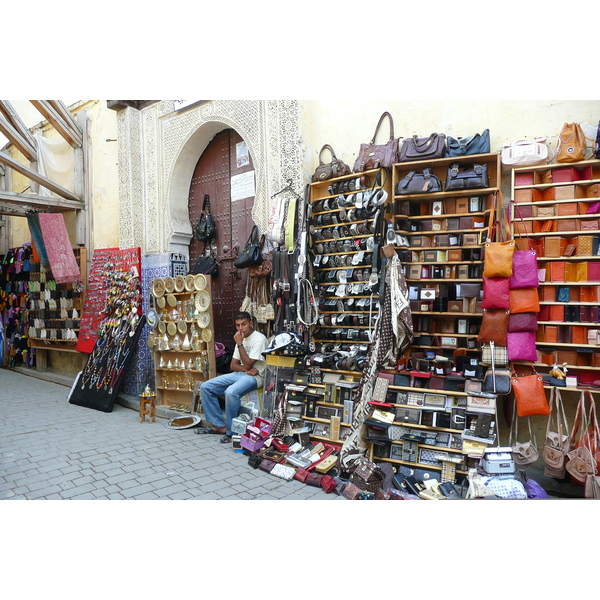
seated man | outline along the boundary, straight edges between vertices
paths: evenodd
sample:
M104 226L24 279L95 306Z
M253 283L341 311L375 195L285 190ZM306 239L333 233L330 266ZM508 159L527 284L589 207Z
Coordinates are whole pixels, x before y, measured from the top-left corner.
M241 402L241 397L263 385L266 364L262 352L267 348L268 340L262 333L254 330L252 318L248 312L241 312L236 315L235 322L237 332L233 335L236 345L230 365L231 373L221 375L202 383L200 387L200 395L205 417L212 426L194 430L199 434L223 434L220 443L227 443L231 441L232 432L231 427L233 418L237 417ZM218 398L220 394L225 394L225 405L226 419L224 419Z

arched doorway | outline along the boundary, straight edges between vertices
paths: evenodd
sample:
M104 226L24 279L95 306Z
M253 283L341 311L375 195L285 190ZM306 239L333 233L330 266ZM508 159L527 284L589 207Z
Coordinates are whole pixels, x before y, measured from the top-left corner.
M190 187L188 202L189 217L193 229L198 222L205 195L209 194L211 211L217 223L217 235L214 241L216 255L221 258L219 274L213 280L212 287L215 340L232 346L235 331L234 318L242 303L245 292L247 272L237 270L233 265L233 257L237 255L236 246L243 248L254 224L251 213L254 202L254 168L252 158L242 137L234 129L225 129L215 135L202 154L194 170ZM203 251L203 243L192 238L190 245L190 267Z

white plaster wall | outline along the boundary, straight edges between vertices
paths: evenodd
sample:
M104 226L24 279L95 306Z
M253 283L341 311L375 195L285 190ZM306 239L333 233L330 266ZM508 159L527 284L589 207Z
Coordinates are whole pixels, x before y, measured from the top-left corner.
M597 126L600 115L600 100L472 100L340 100L333 97L326 100L304 100L300 102L300 126L306 151L304 168L307 173L312 174L318 164L318 152L326 142L333 147L337 156L352 168L361 144L371 140L380 116L385 111L391 112L394 122L394 137L409 137L415 134L424 137L435 131L456 137L464 137L489 127L491 138L491 151L495 152L501 149L503 142L539 136L557 136L565 122L587 123ZM389 127L386 119L377 138L378 143L384 143L389 137ZM329 161L328 153L324 153L324 161Z

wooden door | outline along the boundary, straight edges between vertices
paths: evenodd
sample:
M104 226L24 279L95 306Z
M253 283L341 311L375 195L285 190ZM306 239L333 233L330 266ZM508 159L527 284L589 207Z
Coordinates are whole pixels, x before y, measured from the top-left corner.
M245 295L247 270L239 271L232 264L237 251L231 252L236 245L243 248L254 224L251 213L254 202L253 183L254 167L245 142L234 129L226 129L217 134L209 144L197 163L192 179L188 203L190 219L193 227L197 224L205 194L209 194L211 209L217 225L217 235L214 243L216 255L221 259L219 273L212 283L213 312L215 340L232 347L235 330L234 319ZM190 246L190 268L202 252L204 244L192 238ZM246 192L253 195L241 198Z

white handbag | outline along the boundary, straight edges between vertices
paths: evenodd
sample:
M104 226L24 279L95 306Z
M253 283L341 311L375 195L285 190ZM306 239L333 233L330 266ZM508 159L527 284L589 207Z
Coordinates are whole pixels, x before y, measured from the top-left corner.
M537 137L531 140L520 140L513 143L507 142L503 144L501 155L501 161L503 166L508 169L519 167L526 167L546 164L551 161L551 152L547 142L548 137Z

